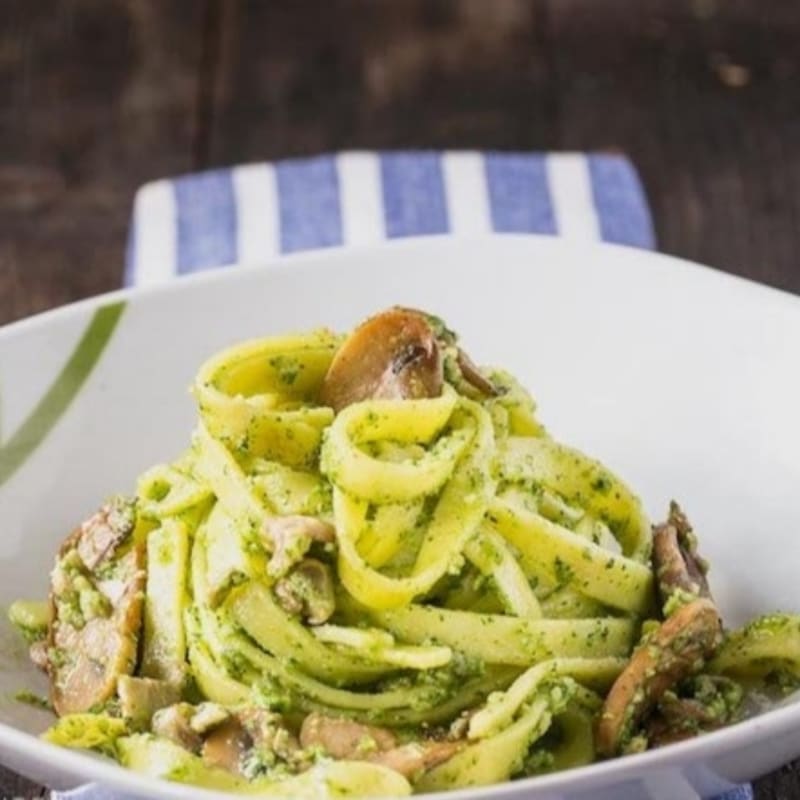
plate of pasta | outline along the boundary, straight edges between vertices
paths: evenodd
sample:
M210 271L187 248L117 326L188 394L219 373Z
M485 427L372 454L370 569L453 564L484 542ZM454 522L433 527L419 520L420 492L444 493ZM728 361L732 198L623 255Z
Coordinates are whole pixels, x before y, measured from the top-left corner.
M796 298L672 258L620 248L514 236L466 241L417 240L366 250L301 255L259 268L229 269L153 289L114 293L24 321L0 330L2 421L0 444L0 642L0 760L34 778L62 788L93 780L132 796L195 797L205 793L325 798L449 794L453 797L710 797L800 755L800 595L796 590L800 422L800 304Z

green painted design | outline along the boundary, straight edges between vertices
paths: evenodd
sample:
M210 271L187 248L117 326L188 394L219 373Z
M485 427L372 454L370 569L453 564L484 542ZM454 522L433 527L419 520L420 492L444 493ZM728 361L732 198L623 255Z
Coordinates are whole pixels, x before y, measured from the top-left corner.
M0 447L0 485L4 484L39 446L67 409L93 370L110 339L126 305L124 301L98 308L65 365L38 403L8 442Z

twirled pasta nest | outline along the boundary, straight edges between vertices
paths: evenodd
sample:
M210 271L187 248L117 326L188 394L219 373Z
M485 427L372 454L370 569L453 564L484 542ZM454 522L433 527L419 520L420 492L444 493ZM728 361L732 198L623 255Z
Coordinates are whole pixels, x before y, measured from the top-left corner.
M212 788L293 795L395 795L487 784L564 768L681 738L728 723L743 712L741 677L786 685L798 675L798 621L785 615L763 618L742 631L724 637L690 525L676 505L655 535L636 495L604 465L552 439L538 422L532 397L507 372L477 369L440 320L415 310L395 308L368 320L345 339L326 331L246 342L214 356L201 368L193 387L200 417L189 449L172 463L155 467L141 477L135 499L114 499L72 533L57 556L49 604L16 603L10 614L32 641L32 657L50 675L52 703L60 718L46 736L68 746L98 749L134 769Z

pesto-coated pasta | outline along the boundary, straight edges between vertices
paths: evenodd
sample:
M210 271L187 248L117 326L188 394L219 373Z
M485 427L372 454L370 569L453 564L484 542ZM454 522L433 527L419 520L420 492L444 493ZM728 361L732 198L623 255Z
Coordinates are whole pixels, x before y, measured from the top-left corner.
M186 453L141 475L134 499L113 499L67 538L57 557L49 604L15 602L10 614L50 676L53 706L61 718L46 735L51 742L97 750L144 774L234 793L306 797L393 796L495 783L590 763L595 759L668 743L736 720L742 709L743 682L786 687L800 677L800 621L789 614L766 617L731 635L723 632L689 522L675 504L666 523L652 528L637 496L609 468L550 437L537 419L534 400L509 373L475 367L441 320L412 309L394 308L375 316L345 337L322 331L243 342L215 355L202 366L192 387L200 415Z

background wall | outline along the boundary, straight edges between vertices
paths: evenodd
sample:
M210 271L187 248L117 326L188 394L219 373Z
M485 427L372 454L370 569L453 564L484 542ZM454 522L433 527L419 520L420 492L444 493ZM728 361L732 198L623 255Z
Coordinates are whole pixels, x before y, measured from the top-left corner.
M662 249L793 290L800 290L800 85L800 4L792 0L279 0L0 0L0 322L118 285L132 192L144 180L209 166L347 147L471 146L505 148L613 149L628 152L640 170L653 208Z

